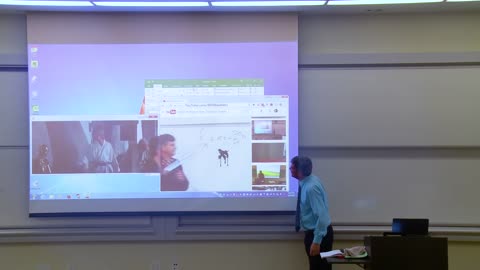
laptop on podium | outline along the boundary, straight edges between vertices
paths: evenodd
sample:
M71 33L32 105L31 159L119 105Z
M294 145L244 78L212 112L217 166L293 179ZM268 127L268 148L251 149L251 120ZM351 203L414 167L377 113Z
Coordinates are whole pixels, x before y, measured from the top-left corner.
M384 233L385 237L387 235L415 236L428 236L429 232L429 219L421 219L399 218L394 218L392 222L392 231Z

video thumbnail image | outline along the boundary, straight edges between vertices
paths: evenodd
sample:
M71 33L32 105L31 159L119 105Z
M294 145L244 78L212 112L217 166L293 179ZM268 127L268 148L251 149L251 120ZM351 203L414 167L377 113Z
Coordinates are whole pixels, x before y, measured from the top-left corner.
M284 143L252 143L252 162L256 163L259 162L263 163L270 162L286 162L286 157L287 153L286 144Z
M286 120L252 120L252 140L281 140L285 139L286 135Z
M286 185L286 166L277 164L258 164L252 166L252 185Z
M148 141L157 135L157 128L158 124L156 120L117 120L113 121L32 121L32 174L41 174L98 173L121 173L142 172L144 167L148 160Z

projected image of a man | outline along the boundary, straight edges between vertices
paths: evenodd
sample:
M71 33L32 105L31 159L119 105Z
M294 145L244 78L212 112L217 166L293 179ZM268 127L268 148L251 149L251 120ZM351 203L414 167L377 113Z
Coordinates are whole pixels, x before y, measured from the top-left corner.
M116 173L120 171L118 162L113 148L111 144L105 139L105 135L103 127L94 127L92 134L92 144L90 145L89 162L89 167L91 172L100 173Z
M174 158L176 151L175 137L169 134L165 134L153 137L150 141L149 146L150 157L145 166L145 172L160 172L161 176L160 187L161 191L183 191L187 190L189 186L189 182L184 172L180 161Z

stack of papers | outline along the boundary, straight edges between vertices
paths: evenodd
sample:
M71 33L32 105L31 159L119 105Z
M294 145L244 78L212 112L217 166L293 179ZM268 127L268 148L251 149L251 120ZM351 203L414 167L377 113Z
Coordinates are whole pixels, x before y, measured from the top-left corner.
M343 252L340 250L334 250L326 252L321 252L320 254L321 258L327 258L332 257L343 256Z

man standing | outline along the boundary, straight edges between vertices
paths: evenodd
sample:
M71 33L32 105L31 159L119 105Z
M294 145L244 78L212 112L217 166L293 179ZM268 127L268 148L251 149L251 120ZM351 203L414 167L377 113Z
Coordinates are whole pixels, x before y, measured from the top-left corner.
M189 187L189 182L184 172L180 161L174 158L176 151L175 137L169 134L162 134L162 135L153 137L150 141L149 148L149 152L150 156L144 168L144 172L160 172L161 177L160 186L160 191L186 191Z
M325 259L321 259L320 252L331 251L333 243L333 230L329 213L327 196L324 188L318 177L312 175L312 161L309 157L296 156L291 161L290 169L292 177L299 179L299 188L297 204L296 221L296 231L302 229L305 233L304 243L306 252L309 260L310 270L332 270L331 265L328 264Z
M116 173L120 171L118 162L114 151L112 146L105 138L105 134L103 128L99 127L95 127L92 133L92 137L93 141L91 145L90 144L89 163L90 171L96 173Z

